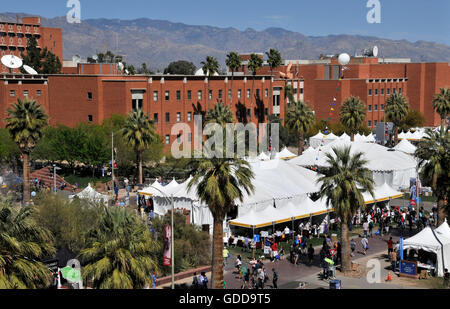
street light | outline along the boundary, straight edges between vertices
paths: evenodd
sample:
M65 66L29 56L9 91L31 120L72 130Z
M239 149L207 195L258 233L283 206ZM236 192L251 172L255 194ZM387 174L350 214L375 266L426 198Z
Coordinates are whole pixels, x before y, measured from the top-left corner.
M114 134L122 131L124 129L120 129L120 130L115 131L117 132L112 131L112 159L111 163L112 173L112 192L114 196L115 181L114 170L114 162L115 164L114 155Z
M171 283L172 283L170 288L175 289L174 282L174 207L173 194L171 194L170 199L168 195L159 189L151 185L150 184L150 188L152 188L163 194L164 197L168 199L171 203L172 208L171 215L171 269Z
M56 172L57 170L61 170L61 168L57 167L56 164L53 164L54 172L53 179L54 177L54 190L55 194L57 192L56 183Z

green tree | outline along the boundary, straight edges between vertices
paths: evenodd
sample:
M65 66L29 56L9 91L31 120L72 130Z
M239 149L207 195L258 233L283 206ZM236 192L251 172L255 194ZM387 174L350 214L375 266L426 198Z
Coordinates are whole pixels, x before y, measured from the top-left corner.
M354 141L354 137L358 130L363 124L366 117L366 107L364 103L357 97L351 96L345 100L340 112L340 120L342 124L346 127L348 131L351 135L351 141Z
M133 148L137 156L137 162L139 177L138 175L139 184L143 184L143 171L142 167L143 159L143 155L144 151L150 148L153 142L155 142L157 133L156 132L153 123L143 111L139 109L131 114L127 119L123 129L123 135L128 145Z
M450 114L450 89L448 88L440 88L440 93L435 95L434 98L433 103L433 107L438 114L440 115L441 119L441 130L442 134L443 134L445 126L446 117Z
M42 61L41 68L41 73L44 74L58 74L61 72L62 66L60 59L46 48L45 47L41 54L41 63Z
M41 51L37 46L37 42L36 38L32 36L28 40L26 49L26 53L21 52L21 56L23 60L23 63L31 67L41 74L57 74L61 72L62 66L60 59L54 54L46 48ZM26 73L22 67L21 69L22 73Z
M29 163L30 155L38 142L42 138L43 130L47 125L47 116L42 108L33 100L26 99L24 100L18 99L17 103L13 103L12 108L7 108L8 117L6 120L6 127L15 143L17 144L23 156L23 169L24 191L24 202L28 202L30 195L30 174Z
M267 61L269 65L271 74L270 87L270 102L269 106L273 105L273 88L272 84L273 74L273 70L278 67L282 64L282 58L281 54L278 50L274 49L270 49L267 53L266 51L267 59ZM294 103L294 100L290 101Z
M0 164L11 164L15 165L18 161L20 156L20 151L16 143L12 140L10 135L7 129L3 128L0 128Z
M402 123L408 115L409 107L408 100L398 93L390 95L386 102L385 113L387 120L392 122L395 126L395 133L394 146L398 144L398 138L399 128Z
M219 72L219 64L216 58L215 58L211 56L207 56L205 61L201 62L203 73L208 76L208 83L207 104L207 109L209 112L210 106L210 77Z
M78 257L83 266L83 279L86 281L93 280L93 288L98 289L142 289L151 283L151 276L154 271L158 273L158 254L160 250L160 246L154 239L147 226L133 213L121 208L113 208L111 209L106 209L104 214L100 221L99 226L90 231L88 239L88 246L80 252Z
M252 83L251 105L250 109L252 112L253 108L254 94L254 89L255 79L257 71L258 70L262 67L263 63L263 59L258 55L253 53L252 55L251 53L250 59L248 65L249 70L251 70L253 78ZM250 118L251 120L251 115L253 114L250 114Z
M51 276L51 271L41 262L44 257L53 255L55 251L52 245L53 241L52 235L48 230L37 225L33 217L33 208L27 207L21 208L18 212L10 203L2 203L0 206L0 289L41 289L49 287Z
M252 182L254 175L248 162L235 157L236 158L223 158L201 159L199 161L192 180L188 185L189 190L196 188L196 193L199 199L208 205L214 219L213 228L212 276L212 283L214 288L219 289L223 289L223 260L222 256L223 242L223 222L227 213L234 207L237 199L243 201L244 191L249 195L254 189Z
M407 115L404 120L399 126L401 131L408 131L412 128L414 128L423 127L425 122L425 117L420 111L416 110L409 110Z
M234 51L227 54L226 63L227 66L232 73L231 82L231 89L233 92L234 73L240 68L242 64L242 60L240 55L236 52L235 53ZM233 111L233 93L230 100L231 111Z
M350 247L349 234L349 224L360 207L364 206L364 200L362 192L368 191L374 197L373 189L374 183L370 170L366 167L367 161L363 159L363 153L359 152L351 155L351 147L346 147L342 148L336 147L332 149L336 155L335 157L329 153L327 155L327 162L329 167L323 168L319 171L323 175L316 181L321 184L320 195L321 198L326 198L327 205L331 205L340 221L342 253L341 252L342 270L345 273L351 271Z
M85 164L90 165L92 169L92 177L96 176L95 175L95 171L103 165L106 162L110 161L111 149L109 146L109 139L101 126L95 125L81 124L81 130L85 130L86 134L85 143L83 146L83 152L81 156L82 160Z
M313 112L311 108L308 103L299 101L300 102L293 102L290 107L288 111L286 121L286 125L292 133L298 134L299 137L298 142L298 154L302 156L303 150L303 146L305 135L314 125L316 120Z
M222 102L218 102L217 104L216 102L214 109L210 110L207 115L205 121L206 124L213 123L217 123L223 127L228 123L234 123L234 118L232 113L229 107L227 106Z
M415 157L419 159L418 167L421 168L420 176L424 185L432 187L433 193L437 196L438 204L438 223L439 225L443 223L445 219L445 210L448 205L446 207L445 199L450 195L450 136L448 128L441 134L430 129L427 129L425 138L419 142L418 147L415 153Z
M164 69L164 74L179 75L194 75L197 69L195 65L191 62L183 60L178 60L180 61L171 62L165 70Z

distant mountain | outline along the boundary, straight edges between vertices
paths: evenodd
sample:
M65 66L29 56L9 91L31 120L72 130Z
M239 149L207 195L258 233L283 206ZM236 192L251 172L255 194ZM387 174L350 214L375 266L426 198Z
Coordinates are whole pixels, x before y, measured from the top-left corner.
M140 66L145 61L150 68L157 69L164 69L171 61L182 60L189 60L198 66L208 55L216 56L224 69L226 53L230 51L245 52L264 52L271 48L275 48L281 51L284 59L317 59L320 54L335 54L343 52L354 53L361 50L376 45L380 48L380 57L410 58L414 61L429 61L450 62L450 46L431 42L419 41L414 43L406 40L397 41L386 39L356 35L332 35L321 37L313 37L279 28L269 28L263 31L248 29L243 31L233 28L221 28L209 26L198 26L159 20L145 19L130 20L108 19L96 19L82 20L82 24L68 24L65 17L59 17L50 19L42 17L42 25L49 27L63 28L64 52L64 57L68 59L77 54L85 58L106 48L118 54L124 55L127 63ZM0 20L7 21L16 21L16 13L0 13ZM25 17L30 14L18 14Z

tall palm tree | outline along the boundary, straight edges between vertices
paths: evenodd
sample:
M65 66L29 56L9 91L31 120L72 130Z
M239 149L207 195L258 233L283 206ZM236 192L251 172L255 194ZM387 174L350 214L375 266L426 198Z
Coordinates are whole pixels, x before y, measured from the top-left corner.
M48 230L39 226L34 220L32 214L35 208L27 207L23 207L17 212L10 203L2 203L0 206L0 289L41 289L46 288L50 285L51 271L41 262L44 257L51 256L56 252L53 246L53 236Z
M209 112L210 95L209 97L210 91L210 78L216 73L218 73L219 69L219 64L216 58L215 58L211 56L207 56L205 61L201 62L203 73L208 76L208 83L207 104L207 109Z
M448 128L443 132L439 133L429 129L426 131L426 135L423 140L419 142L418 147L415 153L415 157L419 159L418 167L422 169L420 175L424 185L428 185L432 187L434 194L436 194L438 202L438 223L439 225L443 223L446 217L445 212L445 199L450 193L450 136Z
M358 128L362 125L366 117L366 107L364 103L357 97L351 96L345 100L341 108L340 115L340 119L341 123L345 126L351 135L351 141L354 142L355 137L355 133L357 133Z
M303 151L304 135L315 125L316 119L314 114L311 108L308 103L299 101L300 102L293 102L288 111L286 121L286 125L291 132L295 132L299 135L299 139L298 154L302 155Z
M106 209L103 217L98 227L91 231L87 247L80 252L79 257L80 261L84 266L82 275L84 280L93 280L93 288L100 289L142 289L150 284L152 272L159 272L158 263L158 257L161 253L160 245L154 239L147 226L133 213L121 208L113 208L111 209Z
M232 91L234 90L233 86L234 78L234 73L240 68L242 64L242 60L240 55L236 52L230 52L227 56L226 60L226 64L229 69L232 73L231 83L231 87ZM233 92L230 100L231 112L233 108L233 107Z
M207 115L205 121L206 124L213 123L217 123L223 127L225 127L226 124L230 123L234 123L234 120L232 112L230 108L222 102L218 102L217 104L216 102L214 109L210 110Z
M448 88L441 88L440 93L435 95L434 98L433 103L433 107L440 116L441 118L441 132L443 135L445 124L446 118L450 113L450 89Z
M244 193L249 194L254 190L252 183L254 175L248 162L239 158L235 157L233 158L223 158L201 159L199 161L192 179L188 185L189 190L195 189L198 197L201 201L207 204L213 216L214 221L213 225L212 282L214 288L219 289L223 289L223 259L222 255L223 247L223 222L227 213L235 206L235 200L243 201Z
M373 191L374 183L370 170L364 166L369 162L363 159L363 153L359 152L351 155L351 147L335 147L333 149L335 156L330 153L327 154L327 162L329 167L321 169L322 176L316 182L321 184L320 195L321 199L325 197L328 205L332 205L335 213L340 220L342 253L341 252L342 268L343 273L351 271L349 232L348 226L358 209L364 205L364 200L362 192L368 191L374 197Z
M267 59L267 61L269 65L271 74L270 87L270 101L269 99L270 104L268 105L273 105L273 91L272 82L273 74L273 70L278 67L282 64L282 58L281 54L278 50L274 49L270 49L267 53L266 51Z
M408 100L401 94L397 93L390 96L386 101L385 113L387 117L387 120L392 122L395 126L395 133L394 146L398 144L398 137L399 127L407 116L408 115L409 107Z
M250 109L252 112L253 108L254 90L255 79L256 75L258 69L260 69L263 63L263 59L258 55L253 53L252 55L251 53L250 59L248 64L248 68L252 71L253 80L252 81L252 86L251 101L251 105Z
M23 157L23 169L24 191L24 195L23 199L25 203L29 201L30 197L30 173L29 164L30 154L36 146L38 142L42 137L44 128L47 126L47 120L48 118L45 112L36 101L27 99L24 100L18 99L17 103L15 103L7 110L8 118L6 118L7 128L12 138L19 148Z
M143 171L142 167L143 155L144 151L150 148L151 144L156 140L157 134L155 130L154 126L151 120L149 120L148 115L144 113L141 109L133 112L126 120L123 130L123 135L128 145L132 147L135 151L137 155L137 164L139 176L139 184L143 184Z

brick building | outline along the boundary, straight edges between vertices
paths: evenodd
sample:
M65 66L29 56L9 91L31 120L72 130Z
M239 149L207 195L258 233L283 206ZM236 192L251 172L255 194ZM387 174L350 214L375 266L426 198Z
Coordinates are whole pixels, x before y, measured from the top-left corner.
M33 36L36 38L38 44L38 48L42 49L46 48L58 57L62 63L63 55L63 49L62 30L58 28L52 28L42 27L40 17L23 17L21 23L5 22L0 22L0 57L7 55L14 55L20 57L20 54L25 51L27 45L28 39ZM1 64L0 65L0 73L10 72L8 68ZM19 72L17 69L15 72Z

